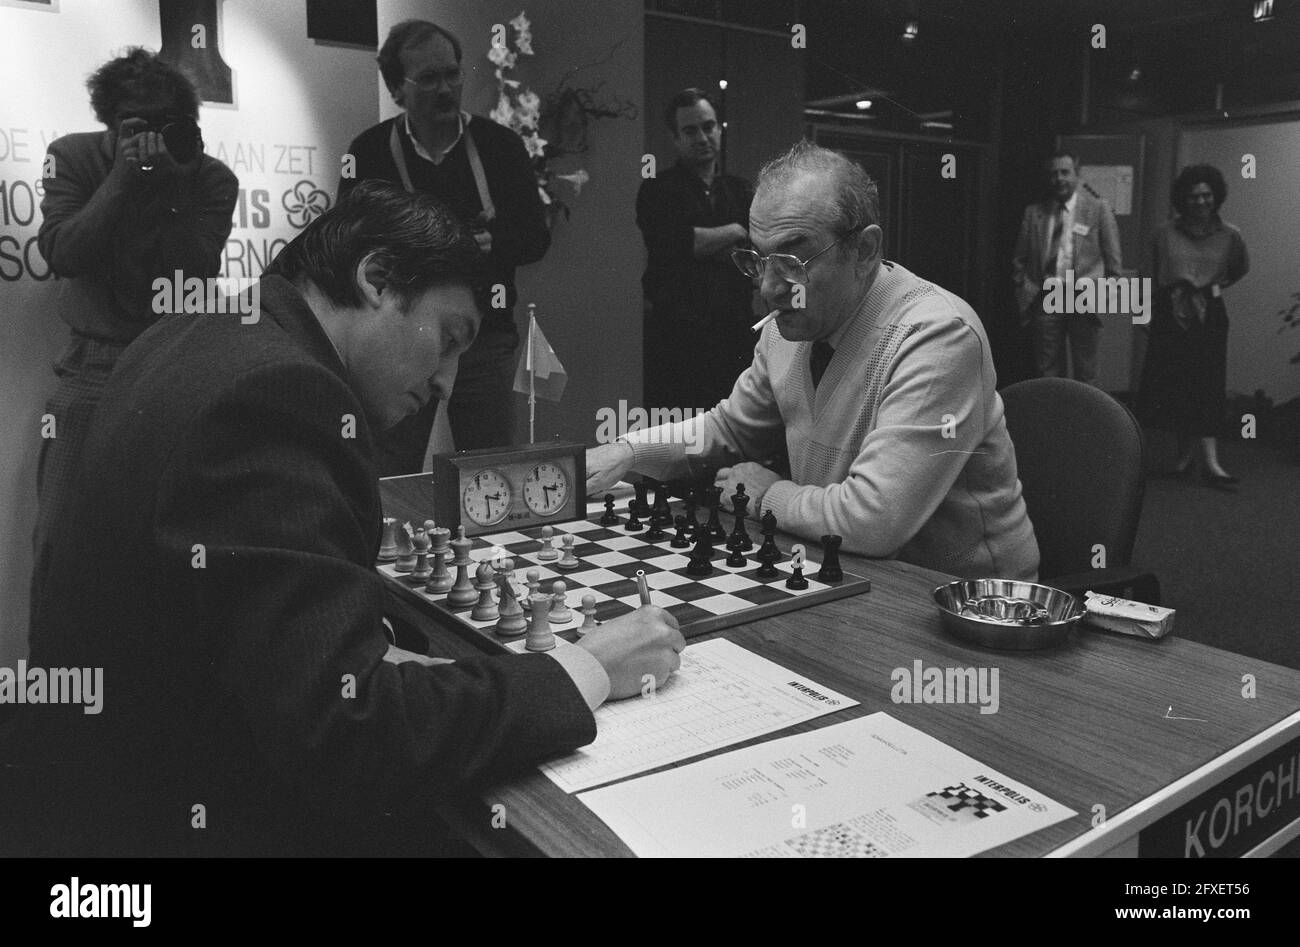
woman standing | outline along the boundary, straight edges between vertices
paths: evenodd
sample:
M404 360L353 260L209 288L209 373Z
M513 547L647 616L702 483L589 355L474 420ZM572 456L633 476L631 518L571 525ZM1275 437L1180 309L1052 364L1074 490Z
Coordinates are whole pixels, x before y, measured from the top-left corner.
M1207 164L1184 167L1173 184L1170 199L1176 216L1157 230L1152 247L1152 270L1155 298L1139 402L1139 417L1149 426L1178 434L1178 459L1172 472L1178 476L1189 473L1199 444L1203 477L1208 484L1221 489L1237 482L1219 463L1216 438L1224 425L1228 319L1220 291L1240 279L1249 269L1246 247L1238 228L1221 220L1218 212L1226 197L1226 185L1220 170Z

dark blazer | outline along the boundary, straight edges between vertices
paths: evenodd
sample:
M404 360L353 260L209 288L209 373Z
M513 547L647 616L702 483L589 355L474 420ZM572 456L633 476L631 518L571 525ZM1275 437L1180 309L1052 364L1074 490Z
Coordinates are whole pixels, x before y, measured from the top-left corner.
M282 277L263 278L261 319L245 326L238 315L165 317L127 349L105 391L85 450L77 495L55 527L55 560L33 623L31 661L35 666L104 666L104 710L96 717L73 713L63 735L69 756L89 760L151 801L153 818L186 838L273 831L292 818L310 833L316 813L355 819L413 800L422 808L443 793L592 741L595 720L563 667L545 654L478 658L435 667L388 663L381 616L385 588L375 569L381 514L368 425L334 347L299 294ZM191 829L195 803L206 805L207 830ZM224 851L243 851L242 839L227 835Z

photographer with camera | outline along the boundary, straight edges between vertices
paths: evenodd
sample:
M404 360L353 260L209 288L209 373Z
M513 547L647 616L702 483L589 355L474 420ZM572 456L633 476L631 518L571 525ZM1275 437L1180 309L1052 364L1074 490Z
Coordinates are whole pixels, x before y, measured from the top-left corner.
M31 602L39 601L38 588L49 557L50 526L73 478L94 407L112 369L126 346L158 318L152 307L154 279L217 276L238 193L238 178L221 162L205 154L197 121L199 97L189 78L145 49L135 48L101 66L87 81L93 111L107 131L68 134L49 143L38 247L59 280L58 312L71 329L71 341L54 367L60 382L45 411L54 418L53 431L42 440L37 477L38 506Z

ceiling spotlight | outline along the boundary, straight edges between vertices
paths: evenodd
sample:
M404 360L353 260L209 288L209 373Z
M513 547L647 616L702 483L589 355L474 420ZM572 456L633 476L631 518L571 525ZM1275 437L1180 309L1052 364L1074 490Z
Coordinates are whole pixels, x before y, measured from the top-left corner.
M1274 4L1273 0L1255 0L1252 13L1254 22L1262 22L1271 19L1273 15L1273 8Z
M901 38L904 42L910 42L916 39L919 33L919 25L916 19L909 19L904 26Z
M728 83L726 79L719 79L718 84L719 88L724 91L728 88Z
M868 110L872 105L872 101L868 99L857 100L855 104L856 108L860 110Z
M1137 82L1141 79L1142 73L1140 67L1135 65L1128 74L1128 80L1133 83Z

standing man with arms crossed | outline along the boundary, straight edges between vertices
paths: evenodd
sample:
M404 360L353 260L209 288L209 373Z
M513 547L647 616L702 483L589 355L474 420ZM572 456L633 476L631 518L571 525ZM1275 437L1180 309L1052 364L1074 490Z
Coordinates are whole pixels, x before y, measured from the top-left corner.
M1066 377L1066 340L1068 338L1074 378L1096 386L1098 345L1102 322L1096 313L1049 313L1044 311L1044 280L1055 276L1065 282L1069 270L1077 280L1120 276L1121 252L1116 222L1109 205L1080 188L1076 157L1059 150L1045 162L1050 197L1041 203L1030 204L1025 210L1013 258L1013 274L1022 326L1033 325L1035 366L1039 377Z
M367 129L352 142L348 152L355 160L355 177L342 176L339 187L340 198L363 180L380 179L439 198L470 229L487 268L485 283L505 287L504 308L487 308L478 337L462 358L447 410L457 450L510 445L514 412L513 385L519 336L514 320L516 267L541 260L551 242L535 177L524 145L519 137L496 122L460 110L463 79L461 43L452 33L426 20L406 20L393 27L380 50L378 60L384 82L404 114ZM419 473L438 405L436 401L379 438L379 475Z
M671 98L664 115L679 156L677 164L660 175L643 181L637 197L637 222L648 250L642 289L649 306L644 329L644 369L645 399L648 407L708 408L727 395L736 376L749 364L753 354L752 286L730 261L731 250L748 245L748 218L754 190L746 180L720 171L722 129L712 105L702 90L690 87Z

